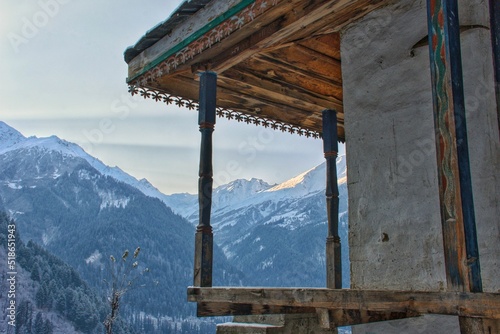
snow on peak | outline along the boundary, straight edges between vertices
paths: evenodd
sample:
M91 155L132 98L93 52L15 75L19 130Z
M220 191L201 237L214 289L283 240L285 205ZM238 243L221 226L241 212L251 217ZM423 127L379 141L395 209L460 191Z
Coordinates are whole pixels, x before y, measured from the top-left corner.
M1 121L0 122L0 150L5 149L6 149L27 139L18 131Z
M113 178L118 181L129 185L137 189L142 192L147 196L154 197L164 201L165 196L145 179L138 180L117 167L111 167L106 165L101 161L85 152L79 145L72 143L55 136L45 137L39 138L35 136L27 138L11 127L0 121L0 154L6 153L10 151L29 149L33 149L45 152L58 152L64 157L71 157L84 159L94 168L102 174Z
M227 184L217 187L214 192L216 193L220 193L225 191L230 192L235 192L247 194L253 194L270 188L271 185L264 181L260 179L253 178L249 180L243 179L238 179L231 182Z
M241 202L255 195L272 187L273 186L264 181L260 179L253 178L249 180L241 179L235 180L227 184L217 187L214 191L213 204L215 208L221 208L231 206L236 203Z
M319 191L324 191L326 186L326 162L325 162L317 166L288 180L269 189L265 192L275 192L282 191L294 197L301 196L306 196L311 193L315 193ZM340 184L346 182L346 171L345 156L343 155L336 159L338 183Z

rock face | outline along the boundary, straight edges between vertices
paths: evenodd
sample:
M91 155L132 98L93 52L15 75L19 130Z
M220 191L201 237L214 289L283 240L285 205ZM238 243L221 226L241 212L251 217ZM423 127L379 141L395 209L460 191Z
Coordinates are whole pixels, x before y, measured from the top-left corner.
M446 281L440 213L428 44L417 43L428 36L425 1L405 0L377 10L348 26L342 34L341 46L348 173L351 276L352 287L364 289L440 290L446 288ZM471 168L483 285L484 291L496 291L500 288L499 195L500 149L494 89L490 38L487 3L473 0L459 1L460 25L477 27L461 32L462 56ZM418 319L352 327L355 333L457 333L457 318L425 317L426 321Z

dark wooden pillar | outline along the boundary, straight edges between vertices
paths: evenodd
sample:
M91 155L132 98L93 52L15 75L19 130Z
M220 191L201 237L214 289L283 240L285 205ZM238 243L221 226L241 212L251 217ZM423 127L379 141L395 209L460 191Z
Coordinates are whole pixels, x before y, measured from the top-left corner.
M338 218L339 210L339 194L337 180L336 159L338 155L338 144L337 121L336 111L327 109L323 111L322 117L323 125L323 141L324 153L326 161L326 196L328 227L328 234L326 242L326 259L327 281L327 288L342 289L342 284L341 246L339 234L339 222Z
M198 194L199 198L199 224L196 231L195 240L194 279L194 286L203 287L212 287L213 250L213 239L212 228L210 223L213 182L212 153L212 134L214 130L216 115L216 87L217 75L213 72L201 72L200 77L199 114L199 123L201 135L201 141Z
M448 290L482 292L473 198L470 169L465 110L458 13L457 0L427 0L430 58L436 140L441 218ZM481 319L460 317L461 333L477 333Z
M494 74L495 86L497 109L497 116L499 131L500 136L500 2L497 0L489 0L490 20L490 27L492 43L493 56Z

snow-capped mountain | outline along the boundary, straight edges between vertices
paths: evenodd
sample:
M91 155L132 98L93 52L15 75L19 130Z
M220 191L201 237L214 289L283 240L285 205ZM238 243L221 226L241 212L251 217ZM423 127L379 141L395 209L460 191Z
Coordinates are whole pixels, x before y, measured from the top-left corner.
M47 138L25 137L4 123L0 124L0 209L16 220L17 228L26 240L31 240L41 245L75 268L90 285L102 287L102 268L109 266L110 255L119 256L125 249L142 248L139 264L152 270L143 283L149 288L135 290L130 293L131 306L124 309L124 316L138 316L139 312L166 319L186 319L194 315L194 305L186 303L185 290L192 282L193 254L194 247L192 242L195 231L191 223L175 213L157 198L145 195L148 183L137 180L117 168L111 168L86 153L78 146L53 136ZM240 281L242 275L229 265L221 250L215 246L214 255L218 258L214 278L220 286Z
M111 247L134 247L138 245L153 252L147 260L166 276L161 279L163 291L149 294L161 296L170 290L168 305L162 300L154 302L165 309L175 308L174 301L182 304L179 314L188 314L190 309L185 303L185 287L191 284L194 225L198 224L198 196L190 194L164 195L145 180L137 180L116 167L109 167L86 153L78 146L53 136L46 138L26 137L0 121L0 207L18 220L24 236L43 244L71 264L80 268L86 277L93 274L89 267L99 263L110 252L118 253ZM213 193L212 222L216 247L214 251L214 281L219 285L231 280L234 284L272 286L325 286L325 243L327 232L325 193L326 175L324 163L280 184L274 186L260 179L236 180L216 188ZM349 281L347 238L347 194L345 156L337 159L340 196L340 219L345 287ZM187 217L189 224L178 215ZM125 239L134 243L124 245ZM173 293L174 287L183 289Z
M40 166L32 166L34 169L26 170L22 174L18 174L18 180L40 178L49 172L41 166L53 166L53 176L56 177L66 171L71 170L75 166L68 165L68 157L83 159L99 172L103 175L111 177L118 181L129 185L137 189L147 196L153 197L162 200L166 196L145 179L138 180L125 172L118 167L111 167L106 165L98 159L88 154L79 146L61 139L56 136L52 136L44 138L30 137L26 137L16 130L0 120L0 155L9 155L9 152L24 152L27 156L44 152L50 152L63 158L64 163L59 165L53 165L47 161L51 159L50 154L44 159L39 161Z
M320 194L324 197L326 182L326 163L323 163L295 177L276 185L272 185L262 180L254 178L250 180L239 179L218 187L214 189L212 204L213 228L217 230L229 225L235 225L236 221L228 219L234 213L242 214L253 208L258 208L258 215L262 218L270 218L265 223L272 221L284 216L284 209L289 216L294 216L294 206L289 204ZM184 216L196 225L198 218L198 196L184 193L180 194L167 195L163 198L164 202L176 212ZM338 183L341 190L345 188L345 192L340 194L341 198L346 197L346 169L345 156L340 156L337 160ZM347 212L347 202L341 202L340 210L341 214ZM297 227L292 224L289 228ZM275 211L279 209L281 213Z
M25 138L21 133L14 129L9 126L3 122L0 121L0 150L2 150L2 148L6 148L16 144L21 141L25 140Z
M327 224L325 195L326 177L326 163L322 164L278 185L271 185L259 179L237 180L214 189L213 196L212 216L211 220L214 232L214 239L223 249L225 254L232 264L247 275L247 283L261 285L299 285L324 286L325 275L324 270L326 228ZM337 160L337 169L340 198L339 213L343 254L345 287L349 284L347 229L347 185L345 156L340 156ZM165 197L165 201L173 210L187 218L194 224L198 224L198 200L196 195L184 194L175 194Z

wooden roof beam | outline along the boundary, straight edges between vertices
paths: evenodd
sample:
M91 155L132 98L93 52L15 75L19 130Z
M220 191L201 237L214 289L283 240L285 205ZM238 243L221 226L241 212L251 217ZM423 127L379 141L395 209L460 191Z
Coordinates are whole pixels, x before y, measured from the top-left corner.
M325 25L333 23L340 13L344 13L348 9L355 8L361 2L365 8L374 9L376 5L372 4L367 0L341 0L339 1L330 1L326 3L320 1L300 2L296 7L290 8L285 15L276 19L272 22L226 50L206 61L197 63L192 66L192 71L195 72L209 69L220 74L226 70L262 51L269 47L278 45L291 37L295 38L296 34L300 33L299 36L306 36L303 31L307 26L308 30L315 30L319 29ZM376 0L375 4L385 1L386 0Z
M339 85L341 85L341 80L342 76L341 71L341 64L339 60L330 57L324 54L309 48L300 44L296 44L287 49L281 49L266 53L266 55L278 60L282 63L291 66L295 68L299 68L306 73L312 73L330 82L334 82Z
M223 72L225 73L219 78L224 81L225 78L233 80L237 84L243 84L251 86L252 89L259 88L265 90L267 94L280 94L282 99L297 99L302 101L306 101L321 110L327 108L331 108L335 107L338 111L342 111L342 101L332 97L332 98L327 99L322 96L311 91L307 90L300 86L296 86L289 83L264 76L257 72L249 71L243 71L236 67Z
M318 94L334 98L342 102L342 84L333 78L326 78L315 73L312 73L292 65L283 62L277 59L264 55L259 55L250 61L253 62L259 62L265 65L269 68L268 75L278 78L283 81L301 88L305 90L309 90ZM259 66L250 66L254 69Z

